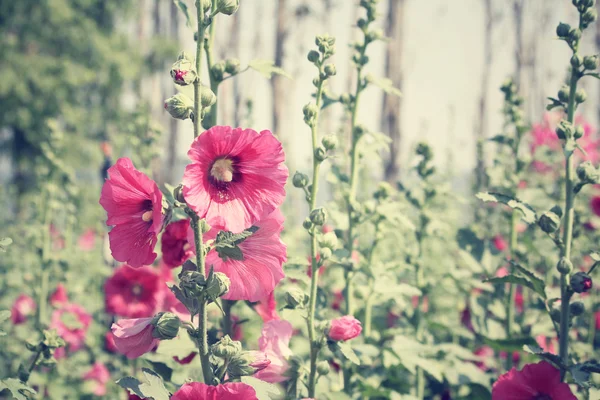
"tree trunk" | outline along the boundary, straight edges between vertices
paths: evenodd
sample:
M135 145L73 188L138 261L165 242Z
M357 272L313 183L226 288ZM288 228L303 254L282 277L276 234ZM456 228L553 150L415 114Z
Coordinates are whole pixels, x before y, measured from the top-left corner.
M391 39L387 45L385 64L385 76L391 79L394 86L400 89L402 88L402 64L404 9L405 0L388 0L388 12L386 22L386 36ZM398 97L384 93L381 126L382 131L388 134L391 139L390 154L385 166L385 180L391 183L397 182L399 172L399 162L401 143L400 109L402 100Z

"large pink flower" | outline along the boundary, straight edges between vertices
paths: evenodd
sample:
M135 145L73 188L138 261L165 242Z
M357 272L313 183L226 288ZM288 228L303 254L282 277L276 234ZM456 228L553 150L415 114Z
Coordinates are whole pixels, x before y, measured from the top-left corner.
M268 131L257 132L250 129L233 128L225 126L214 126L195 139L188 154L192 162L186 167L183 179L183 195L190 206L201 218L205 218L210 225L218 224L230 232L241 232L259 221L282 204L285 196L284 186L289 173L284 163L284 155L281 143Z
M221 272L227 275L231 282L229 292L223 298L229 300L247 300L253 302L261 301L272 292L279 281L285 276L281 265L286 261L286 247L279 237L283 227L283 214L277 209L268 216L255 224L254 228L258 228L253 234L237 245L243 254L243 259L235 259L227 257L226 261L220 257L217 251L210 251L206 258L206 266L213 266L215 272ZM224 230L222 226L215 225L205 236L206 240L214 239L219 231Z
M86 312L84 308L76 304L66 304L52 313L50 328L52 329L56 329L58 335L62 337L69 347L69 351L76 351L83 347L88 329L92 321L92 316Z
M151 266L145 266L138 268L133 268L128 265L122 265L114 271L113 275L106 281L104 286L105 298L105 307L107 312L113 314L125 317L135 318L152 316L162 304L166 293L166 286L157 272Z
M161 238L161 247L164 264L172 268L180 266L193 254L191 247L188 241L188 230L190 230L190 224L189 220L185 219L171 223L167 226Z
M36 309L36 304L35 300L31 297L24 294L20 294L17 298L13 304L11 308L11 322L16 325L21 324L27 321L28 317L34 314Z
M328 332L328 336L331 340L336 341L344 341L352 339L360 335L362 331L362 327L360 321L350 315L348 315L332 320L330 328Z
M293 333L293 328L291 324L284 320L272 320L264 324L259 342L260 351L265 352L270 362L268 366L254 375L257 378L270 383L280 383L290 378L285 374L289 368L288 358L293 354L289 347L289 343Z
M93 365L91 370L86 373L83 377L84 380L93 382L93 394L97 396L105 396L107 392L106 385L110 379L110 372L104 364L100 362L93 363Z
M136 358L150 351L158 344L159 340L153 336L154 325L152 323L153 317L148 318L128 319L120 320L112 325L111 329L114 336L114 342L118 351L131 359Z
M280 319L276 307L276 299L273 290L268 296L262 299L254 305L254 309L257 313L263 320L263 322L267 322L272 320L276 320Z
M175 392L171 398L171 400L258 400L255 390L250 386L244 383L227 383L214 386L210 386L203 383L192 382L183 385L179 390Z
M550 364L544 361L534 364L528 364L520 372L514 368L498 378L494 384L492 390L492 400L534 400L538 399L559 400L575 400L577 399L570 389L568 384L561 382L560 371Z
M108 218L106 224L115 226L109 233L110 245L113 257L118 261L125 262L134 267L152 264L156 258L154 250L157 240L157 235L162 228L164 219L162 211L162 195L155 182L134 167L130 159L126 158L121 158L108 170L109 178L103 186L99 203L107 212Z

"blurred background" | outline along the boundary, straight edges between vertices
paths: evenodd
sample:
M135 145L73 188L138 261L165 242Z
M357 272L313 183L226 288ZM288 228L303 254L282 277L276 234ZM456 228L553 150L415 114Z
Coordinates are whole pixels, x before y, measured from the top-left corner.
M105 155L112 159L128 155L159 182L178 183L187 160L186 153L193 136L190 121L173 120L163 108L163 100L177 92L167 71L180 50L194 51L194 33L177 6L195 7L193 0L24 0L0 3L0 175L4 222L24 212L23 196L36 186L36 156L45 152L41 144L53 134L62 142L56 156L76 181L93 184L97 196ZM448 174L457 193L469 194L490 154L478 150L477 142L502 130L502 97L499 88L503 80L512 75L521 88L529 122L542 121L547 97L553 96L566 76L567 47L553 39L556 24L566 16L577 18L569 0L380 0L379 26L389 40L371 45L367 71L377 77L388 76L404 95L400 98L390 96L375 87L367 89L358 120L370 129L392 137L391 151L382 152L383 165L375 161L368 172L394 182L411 164L416 141L425 140L436 150L436 163ZM252 59L272 60L293 78L276 75L268 80L252 69L222 83L219 90L218 124L273 130L284 144L290 171L307 169L310 156L309 130L302 121L302 106L311 100L313 67L305 58L317 34L328 32L337 39L336 76L330 80L330 95L334 97L354 89L355 81L351 70L349 46L359 33L355 26L358 0L242 0L239 13L218 18L215 55L219 61L238 57L243 68ZM334 132L349 137L341 107L333 106L324 115L321 133ZM587 101L579 110L595 126L598 119L597 101ZM583 51L596 52L600 45L600 30L595 39L589 35ZM600 97L591 78L583 82L591 99Z

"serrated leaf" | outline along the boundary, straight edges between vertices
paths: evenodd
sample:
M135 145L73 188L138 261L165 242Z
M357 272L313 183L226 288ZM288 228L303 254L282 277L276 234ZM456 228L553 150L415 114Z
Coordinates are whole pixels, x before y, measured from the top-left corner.
M186 3L184 1L180 0L173 0L174 3L177 7L184 15L186 19L186 26L191 28L192 27L193 27L191 16Z
M344 342L337 342L337 346L340 351L348 360L357 365L360 365L360 361L359 359L348 343Z
M281 68L276 66L273 61L261 59L252 60L248 63L248 67L258 72L262 75L267 79L271 79L273 74L280 75L285 77L289 79L294 79L286 71Z
M5 238L0 238L0 252L6 252L7 247L11 245L13 242L13 240L12 239L8 237L3 237Z
M385 93L396 96L401 97L402 95L401 91L393 86L393 81L388 78L377 78L370 74L366 76L366 81L382 89Z
M509 260L510 264L525 276L526 278L531 284L530 288L538 294L546 301L545 285L545 281L518 263L514 262L513 260Z
M10 391L15 400L28 400L28 396L23 392L28 392L32 394L32 395L37 393L34 389L28 386L24 383L18 379L12 378L8 378L0 381L0 393L4 390Z
M280 390L277 385L272 384L258 379L250 376L243 376L241 379L242 382L253 387L256 392L257 398L263 400L274 400L280 398Z
M559 356L552 353L546 352L540 347L537 345L524 345L523 348L524 351L538 356L543 359L550 361L558 366L563 365L561 360Z
M480 192L476 194L476 197L485 202L498 202L506 205L513 209L519 210L522 214L522 219L526 222L530 224L535 223L537 219L535 210L529 205L523 202L518 199L499 193L485 192Z
M537 342L533 338L529 337L519 337L504 339L491 339L484 336L480 336L483 343L491 347L495 350L500 351L505 351L509 352L522 350L524 346L537 346Z
M159 375L152 371L146 368L141 368L145 379L141 381L133 377L126 377L119 379L116 383L136 395L143 398L151 398L155 400L169 400L170 394L165 387L163 382Z

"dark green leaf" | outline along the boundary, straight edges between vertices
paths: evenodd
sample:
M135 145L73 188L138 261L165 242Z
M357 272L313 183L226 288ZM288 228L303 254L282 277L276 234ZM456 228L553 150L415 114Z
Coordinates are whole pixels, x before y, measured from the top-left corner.
M18 379L12 378L8 378L0 381L0 393L4 390L10 391L15 400L28 400L28 395L24 392L28 392L31 394L36 394L37 392L32 388L28 386L24 383Z
M493 137L488 140L491 141L501 144L511 146L513 146L514 142L514 139L504 135L497 135Z
M512 208L518 210L522 213L522 219L526 222L530 224L535 223L537 218L535 210L529 205L523 202L518 199L499 193L483 192L476 193L476 197L485 202L498 202L506 205Z
M159 375L148 369L142 367L144 378L143 382L133 377L125 377L117 381L117 384L138 396L144 398L151 398L155 400L169 400L170 394L164 386L163 382Z
M186 25L191 28L193 24L192 23L191 16L188 9L187 5L184 1L180 0L173 0L174 4L180 9L185 16L186 20Z
M360 365L360 361L359 359L348 343L344 342L337 342L337 346L340 351L348 360L357 365Z
M518 337L506 339L492 339L482 336L480 337L483 343L491 347L495 350L500 351L520 351L525 345L533 346L537 345L536 341L530 337Z
M561 366L562 362L559 356L545 351L537 345L524 345L523 350L531 354L535 354L541 358L550 361L556 365Z
M521 265L511 260L510 259L510 264L525 276L528 281L530 282L531 286L528 286L538 294L545 300L546 299L545 286L545 281Z

